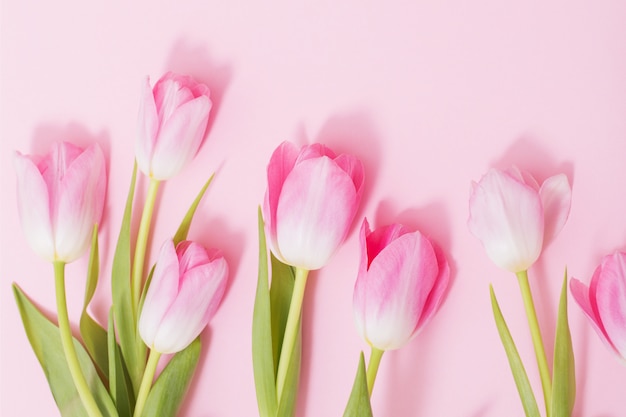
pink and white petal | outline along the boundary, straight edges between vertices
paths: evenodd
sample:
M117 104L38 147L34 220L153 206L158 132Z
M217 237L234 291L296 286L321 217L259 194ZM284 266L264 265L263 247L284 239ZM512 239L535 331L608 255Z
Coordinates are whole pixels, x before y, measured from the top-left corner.
M184 273L192 269L209 263L209 260L206 249L201 245L195 242L189 241L183 241L177 245L176 250L179 261L179 273L182 278Z
M320 268L324 266L345 238L354 217L358 203L356 193L351 178L329 158L323 157L304 161L295 166L284 182L276 213L277 223L277 240L280 252L290 265L312 270Z
M440 248L433 244L433 248L437 261L438 274L431 289L425 304L422 310L417 327L418 332L427 324L437 311L439 306L442 302L450 281L450 268L444 253Z
M154 87L153 92L155 102L158 116L162 122L167 120L178 110L176 109L194 98L191 91L185 87L185 77L169 72L158 80Z
M35 163L28 157L16 152L14 156L14 166L16 171L17 185L17 201L20 220L25 237L32 249L40 256L49 261L53 261L55 252L51 223L48 189Z
M178 259L172 240L167 240L161 247L151 282L146 295L139 321L139 330L143 340L147 345L152 347L158 330L164 317L170 306L176 298L179 290L179 268Z
M618 252L605 258L602 264L602 271L597 281L596 295L596 299L599 315L605 331L608 338L619 355L626 360L626 253Z
M393 224L388 226L376 229L367 236L367 250L368 258L370 263L377 255L393 241L402 235L410 232L406 227L400 224Z
M149 175L150 171L150 163L159 129L159 120L152 90L148 77L146 77L142 85L141 97L139 106L138 121L138 137L135 143L135 155L138 167L144 174Z
M172 353L182 350L198 336L206 326L219 305L225 289L228 268L226 262L222 259L205 266L193 269L187 272L183 278L184 284L181 288L176 300L172 303L159 327L154 344L156 350L162 353Z
M544 233L544 246L548 244L562 229L569 215L571 205L572 191L565 173L549 177L542 185L539 191L543 207L545 224Z
M329 148L322 144L318 143L314 143L310 145L304 146L299 150L298 157L296 161L296 165L306 160L311 159L323 157L325 156L331 159L335 159L335 153Z
M531 187L521 183L509 175L497 170L492 169L474 186L470 199L470 216L468 222L469 229L482 243L488 255L496 265L512 272L517 272L528 269L537 259L542 249L544 220L541 202L538 195Z
M360 197L362 193L364 181L364 169L362 164L360 160L354 156L342 154L335 158L335 163L347 173L352 179L358 196Z
M277 250L276 239L276 212L283 184L295 165L299 151L294 144L286 141L280 144L274 151L271 156L267 169L267 174L268 184L265 196L263 208L263 216L267 230L267 234L271 238L273 248Z

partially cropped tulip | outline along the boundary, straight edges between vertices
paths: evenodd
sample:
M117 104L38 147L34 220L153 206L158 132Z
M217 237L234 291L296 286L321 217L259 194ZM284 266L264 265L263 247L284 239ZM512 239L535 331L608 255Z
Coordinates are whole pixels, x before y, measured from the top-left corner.
M156 180L166 180L176 175L195 157L205 135L210 111L212 104L208 87L188 77L168 72L158 81L152 90L148 77L144 81L139 113L139 130L135 153L138 166L143 173Z
M267 169L268 185L264 200L263 213L270 245L275 256L284 263L307 270L319 269L325 265L344 240L352 223L359 204L363 188L364 172L362 164L356 157L344 154L337 156L328 148L320 144L305 146L299 149L291 143L285 141L274 151Z
M188 241L180 242L176 248L171 240L165 242L161 248L151 282L144 302L139 321L139 332L147 346L160 353L175 353L185 348L200 334L216 311L224 293L228 274L228 264L218 250L207 250L199 244Z
M589 288L577 279L570 280L570 289L575 300L590 320L594 328L604 343L626 362L626 252L617 252L604 258L594 273Z
M497 266L514 273L525 271L537 260L544 246L559 233L568 218L571 202L571 189L566 176L561 174L550 177L540 186L533 177L516 169L505 171L490 169L477 184L473 181L469 205L470 213L468 223L469 229L482 243L488 255Z
M16 153L14 160L17 177L17 195L18 209L23 230L29 244L38 255L49 261L66 263L74 261L82 255L89 245L94 225L100 221L104 204L106 189L106 180L105 161L101 149L95 144L83 149L66 142L54 144L52 150L41 159Z
M418 231L411 232L402 224L395 224L370 232L368 221L364 220L360 233L361 257L360 266L354 290L353 307L356 326L363 339L372 347L382 351L396 349L405 345L435 314L449 282L449 266L443 254L433 247L432 243Z

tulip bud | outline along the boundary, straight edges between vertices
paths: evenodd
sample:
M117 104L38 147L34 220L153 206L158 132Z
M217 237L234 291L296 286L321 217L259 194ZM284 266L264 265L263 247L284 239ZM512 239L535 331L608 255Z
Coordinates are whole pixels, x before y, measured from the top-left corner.
M144 80L138 120L139 130L135 153L138 167L146 175L156 180L166 180L176 175L194 158L198 151L206 132L211 104L209 89L206 85L198 83L189 77L167 72L151 89L149 79Z
M357 330L365 341L377 350L390 350L402 347L432 318L441 302L449 281L449 266L444 256L434 248L430 241L418 231L411 232L402 224L395 224L370 232L369 225L365 218L360 231L361 259L359 271L354 290L353 307Z
M104 156L99 146L95 143L84 150L67 142L55 144L50 152L38 162L32 157L16 153L14 161L17 179L17 198L19 215L26 239L32 248L38 255L51 262L72 262L81 256L89 245L94 225L100 221L104 204L106 189L106 177Z
M590 320L595 330L605 344L624 361L626 361L626 252L617 252L605 257L595 271L588 289L583 283L576 279L570 280L570 288L574 299Z
M566 176L561 174L548 178L541 186L529 175L514 169L506 172L491 168L478 183L473 182L469 205L470 213L468 223L470 231L481 241L488 255L497 266L514 273L527 270L538 258L544 246L559 233L568 217L571 203L571 189Z
M284 142L274 151L267 169L268 183L263 209L266 231L272 251L276 257L284 263L307 270L313 270L323 267L345 239L354 218L362 194L364 174L361 162L352 155L335 155L330 149L320 144L305 146L298 150L292 143Z
M188 241L180 242L176 248L172 241L168 240L162 246L144 302L139 321L139 332L147 346L161 353L174 353L184 349L200 334L216 311L224 293L228 274L228 265L219 250L206 250L199 244Z

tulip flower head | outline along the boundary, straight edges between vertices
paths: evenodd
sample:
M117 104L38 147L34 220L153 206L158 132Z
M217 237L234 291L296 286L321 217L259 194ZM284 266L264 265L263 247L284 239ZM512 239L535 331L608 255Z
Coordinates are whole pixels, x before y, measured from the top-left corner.
M145 298L139 321L139 332L147 346L161 353L175 353L187 347L202 331L217 310L225 290L228 273L228 265L219 250L207 250L197 243L186 241L179 243L175 248L172 241L168 240L162 246L148 291Z
M17 198L19 215L26 239L35 252L48 261L69 263L80 257L89 245L94 225L100 221L102 215L106 191L106 181L105 160L100 148L96 143L84 149L66 142L54 144L50 152L39 161L33 157L16 153L14 160L17 179Z
M507 172L491 168L478 183L473 182L469 205L469 214L468 226L473 235L481 241L488 255L497 266L514 273L525 271L538 259L543 247L559 233L568 217L571 203L571 189L566 176L561 174L550 177L541 186L528 174L513 168Z
M266 227L266 232L273 253L282 262L302 269L313 270L323 267L345 239L353 220L361 198L364 177L363 166L358 159L350 155L336 155L328 148L320 144L305 146L299 149L289 142L284 142L274 151L267 169L268 184L263 207L263 215Z
M143 84L138 121L139 127L138 138L136 142L136 158L139 169L146 175L157 180L166 180L178 174L196 155L206 132L210 111L212 104L208 87L187 76L183 76L168 72L151 88L148 77Z
M595 330L605 344L624 361L626 361L626 252L617 252L605 257L595 271L591 280L590 286L586 287L583 283L576 279L570 280L570 289L574 299L590 320Z
M449 282L450 269L442 253L435 249L430 241L418 231L411 232L402 224L394 224L371 232L365 218L360 231L361 259L353 297L353 308L357 330L365 341L373 347L380 350L390 350L402 347L433 317L442 299Z

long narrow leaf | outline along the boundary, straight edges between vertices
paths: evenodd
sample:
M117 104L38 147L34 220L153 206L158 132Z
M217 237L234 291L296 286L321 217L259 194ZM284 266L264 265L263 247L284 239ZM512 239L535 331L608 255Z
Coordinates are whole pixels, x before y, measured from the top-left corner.
M131 296L131 248L130 235L132 208L136 179L137 168L135 163L125 208L112 266L112 277L111 281L115 323L124 362L131 378L134 394L138 391L145 366L146 356L146 348L142 340L138 337L136 312L133 311Z
M491 301L494 317L499 334L508 359L509 363L525 412L526 417L540 417L538 407L524 367L520 357L505 321L499 306L492 286L490 284L490 291Z
M270 254L271 262L271 273L272 277L271 281L270 290L271 320L272 338L274 365L274 371L276 375L278 367L278 363L291 302L295 280L295 273L294 268L281 262L272 254Z
M359 363L353 386L346 408L343 415L345 417L373 417L371 406L368 389L365 364L363 352L361 352L360 355Z
M260 417L274 417L278 411L272 341L271 312L268 272L267 251L263 220L260 207L258 213L259 256L258 279L253 313L252 332L252 353L254 377L258 407Z
M173 238L174 244L175 245L186 239L193 217L200 202L205 192L212 181L214 177L214 173L204 185L191 205Z
M101 375L105 375L108 368L107 339L107 332L88 314L87 310L88 306L94 295L97 286L99 273L99 266L98 229L96 224L93 230L85 294L83 306L79 324L80 332L86 348L98 368Z
M110 381L109 389L118 412L119 417L131 417L133 412L134 394L129 377L124 367L120 350L115 338L114 316L112 307L109 313L109 327L107 344L109 360L109 375Z
M43 369L60 412L63 417L83 417L87 415L73 381L65 356L58 327L43 315L15 283L13 287L14 294L27 336L35 354ZM100 378L88 354L81 344L74 337L73 341L79 363L89 387L101 412L107 417L116 417L117 413L114 404Z
M193 375L199 359L201 348L201 343L200 338L196 338L187 348L175 354L159 376L153 386L147 399L142 415L142 417L175 417L183 400Z
M572 346L571 335L568 322L567 303L567 272L566 270L560 298L555 340L553 383L552 408L552 417L571 417L575 401L576 392L575 369L574 355Z

